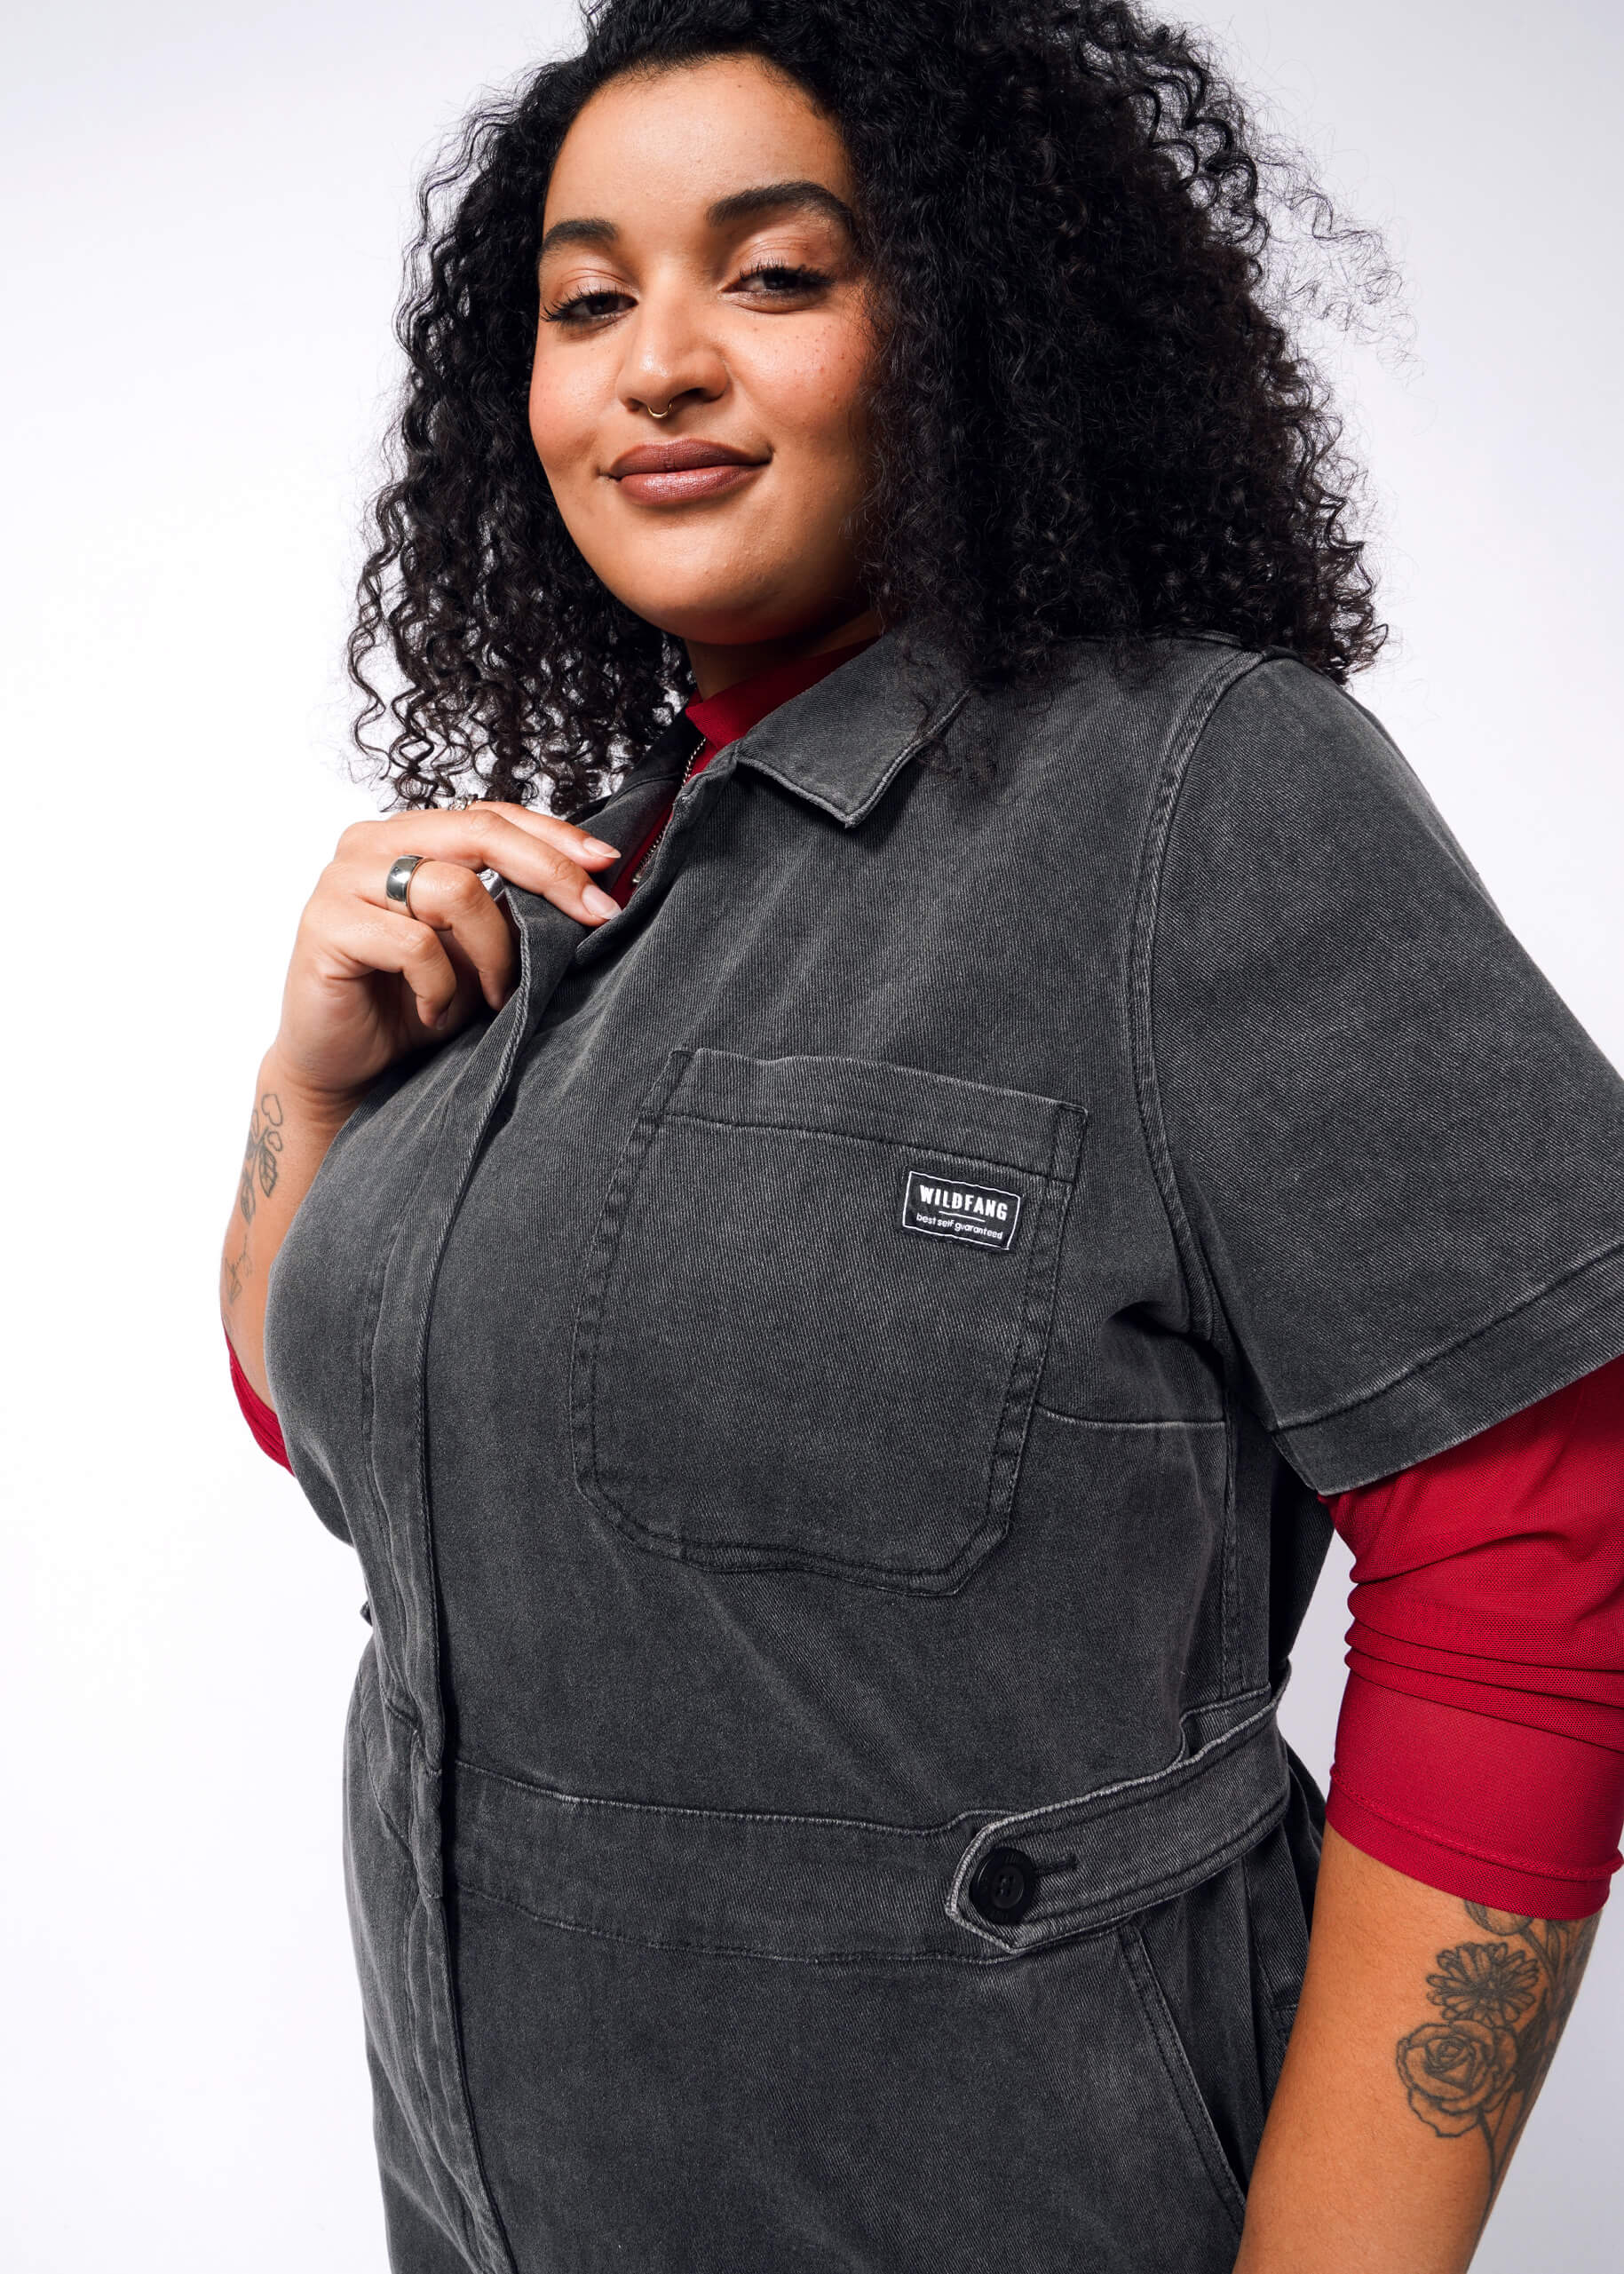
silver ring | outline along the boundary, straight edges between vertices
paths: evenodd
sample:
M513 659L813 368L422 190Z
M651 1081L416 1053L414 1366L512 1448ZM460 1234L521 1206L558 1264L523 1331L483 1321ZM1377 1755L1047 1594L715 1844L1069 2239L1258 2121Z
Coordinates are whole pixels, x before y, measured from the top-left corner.
M409 896L411 881L415 872L425 857L414 854L406 854L397 858L391 865L384 882L384 897L387 903L402 910L408 915L412 914Z

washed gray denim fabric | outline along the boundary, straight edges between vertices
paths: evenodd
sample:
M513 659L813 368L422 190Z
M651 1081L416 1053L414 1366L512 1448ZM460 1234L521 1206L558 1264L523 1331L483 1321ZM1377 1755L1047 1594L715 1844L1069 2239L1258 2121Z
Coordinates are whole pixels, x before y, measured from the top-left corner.
M760 2269L1214 2274L1233 2263L1247 2183L1302 1981L1321 1804L1273 1715L1329 1529L1319 1498L1441 1450L1624 1350L1623 1087L1519 948L1404 762L1359 706L1296 662L1205 639L1166 644L1153 675L1122 676L1089 643L1042 695L966 699L944 672L925 703L887 638L753 728L686 788L649 880L596 932L517 891L523 978L509 1006L379 1084L334 1145L273 1272L267 1366L297 1474L322 1519L360 1550L373 1620L347 1731L347 1857L393 2265L400 2274L760 2274ZM690 747L679 725L594 815L612 841L635 846ZM992 789L912 763L923 725L943 725L950 755L993 761Z

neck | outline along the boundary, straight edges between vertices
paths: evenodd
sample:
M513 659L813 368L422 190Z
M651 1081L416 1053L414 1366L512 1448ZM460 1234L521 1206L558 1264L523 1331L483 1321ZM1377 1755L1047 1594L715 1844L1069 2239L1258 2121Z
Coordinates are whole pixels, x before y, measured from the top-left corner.
M738 646L714 646L691 640L685 645L700 698L707 699L737 684L786 663L812 657L878 636L883 628L876 611L868 608L858 614L841 613L835 620L824 619L778 639Z

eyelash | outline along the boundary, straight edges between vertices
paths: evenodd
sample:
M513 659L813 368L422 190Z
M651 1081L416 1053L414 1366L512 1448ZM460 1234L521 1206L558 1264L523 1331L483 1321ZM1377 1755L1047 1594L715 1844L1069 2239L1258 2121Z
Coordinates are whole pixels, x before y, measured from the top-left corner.
M791 280L795 289L803 290L824 285L829 281L828 275L807 265L767 261L757 268L744 272L738 281L746 282L771 276Z
M743 285L768 278L789 280L789 287L777 296L786 297L823 286L830 281L828 275L809 266L769 261L742 273L737 281ZM628 296L605 291L582 293L542 311L545 321L584 324L599 320L610 311L600 307L593 313L575 313L591 310L595 303L611 302Z

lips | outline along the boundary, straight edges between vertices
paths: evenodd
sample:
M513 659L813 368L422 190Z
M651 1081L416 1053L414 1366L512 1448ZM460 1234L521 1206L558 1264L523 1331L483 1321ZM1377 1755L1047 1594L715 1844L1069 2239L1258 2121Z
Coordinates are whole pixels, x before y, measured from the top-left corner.
M645 505L676 504L722 495L745 485L762 469L767 460L725 444L694 438L665 443L641 445L621 455L608 471L624 495Z

